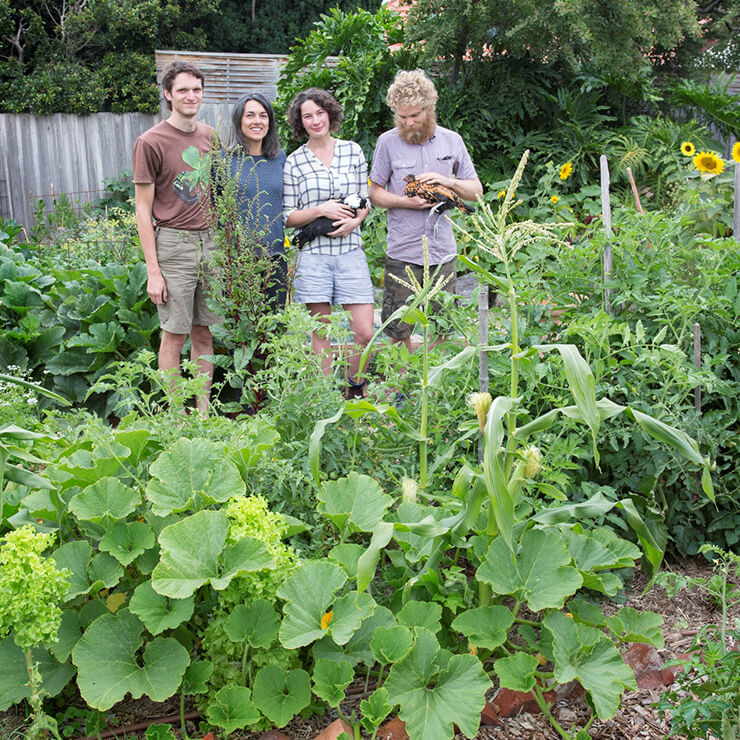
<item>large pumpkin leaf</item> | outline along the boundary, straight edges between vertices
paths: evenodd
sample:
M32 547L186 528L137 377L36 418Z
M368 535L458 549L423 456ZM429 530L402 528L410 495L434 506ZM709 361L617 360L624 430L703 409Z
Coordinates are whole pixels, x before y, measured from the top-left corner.
M507 607L500 605L490 605L467 610L458 615L452 623L452 628L460 632L467 637L470 643L476 646L490 649L494 649L505 642L510 628L514 622L514 615Z
M325 636L331 621L328 616L330 607L334 602L336 592L345 584L347 577L339 566L327 561L309 561L301 564L297 570L278 588L277 595L285 601L284 616L279 635L280 641L285 648L292 649L306 645Z
M333 640L339 645L343 645L347 643L354 633L360 626L361 622L371 616L376 605L374 600L368 593L355 591L346 594L336 600L332 610L332 618L328 625L328 631Z
M535 672L539 664L535 657L521 651L517 651L512 655L496 660L494 668L502 687L515 691L524 692L531 691L535 684Z
M566 683L573 680L578 680L590 696L597 715L601 718L612 718L618 709L622 694L625 689L637 690L634 674L612 642L599 630L574 621L561 612L549 613L542 624L552 633L553 639L554 672L557 683Z
M104 477L72 497L69 503L69 509L78 520L93 522L99 524L107 520L114 521L124 519L128 514L132 513L141 502L141 496L137 492L121 483L116 477Z
M435 635L441 628L442 607L439 603L434 602L408 601L398 613L397 617L399 623L408 627L423 627Z
M319 511L335 524L344 536L358 531L371 532L382 519L385 512L392 503L392 498L383 492L379 484L368 476L353 472L348 476L339 480L325 482L318 492Z
M161 454L150 467L149 472L153 476L146 489L146 495L152 504L152 511L160 516L218 502L224 502L233 496L244 495L245 485L235 464L225 456L222 447L203 439L180 439L171 449Z
M140 619L152 635L157 635L166 630L176 628L192 616L194 608L194 596L190 596L184 599L171 599L155 592L150 581L144 581L136 587L129 605L130 610Z
M577 569L570 565L571 557L562 541L556 532L539 530L529 530L521 538L519 555L513 554L501 537L496 539L491 544L484 560L477 572L478 579L490 585L496 594L514 594L517 599L526 601L531 611L536 612L546 608L561 608L566 598L573 594L581 587L583 580Z
M338 661L327 659L320 659L315 662L313 673L314 693L333 707L337 707L344 697L344 692L354 678L354 672L352 664L348 661Z
M280 620L271 602L264 599L258 599L248 605L238 604L233 610L224 623L224 628L230 640L237 643L244 642L255 648L266 648L276 639L279 628Z
M90 706L102 711L106 710L129 694L135 699L147 694L153 701L163 701L176 692L190 659L187 650L174 638L156 638L146 646L141 665L136 655L143 642L141 635L143 625L136 616L124 608L117 615L107 614L98 618L90 625L72 653L72 659L78 670L77 680L81 695Z
M384 686L388 690L389 703L400 705L399 716L404 721L411 740L449 740L454 734L454 724L469 738L473 738L478 731L481 711L485 703L485 694L491 685L478 659L471 655L453 655L440 671L438 660L440 649L439 644L433 634L424 628L417 630L416 641L409 654L392 668Z
M276 666L270 665L259 669L254 681L254 702L258 709L262 712L278 727L283 727L299 712L309 704L311 692L310 687L310 679L308 673L301 669L295 669L286 674L282 669Z
M348 642L340 648L328 635L314 644L313 649L314 659L327 658L337 661L347 660L354 666L361 662L369 668L373 666L376 660L371 648L371 643L378 629L396 626L397 622L392 612L384 606L376 605L373 615L363 620Z
M252 702L250 690L243 686L227 685L218 691L208 705L207 716L209 722L222 728L228 734L257 722L261 717Z
M395 664L407 655L414 642L414 633L408 628L401 625L390 627L377 627L371 641L371 649L377 661L382 665Z
M639 612L631 607L624 607L613 616L606 618L607 627L620 642L634 642L649 643L660 649L665 644L661 628L664 619L658 614L651 612Z
M55 550L52 556L59 570L67 568L70 573L70 585L65 596L65 601L69 601L80 595L98 591L103 588L110 588L116 585L123 574L121 567L115 559L106 553L99 553L93 557L91 545L87 541L77 540L66 544Z
M6 710L11 706L29 697L28 672L22 649L16 645L11 634L0 642L0 664L2 668L0 672L0 712ZM49 696L55 696L59 694L73 676L75 671L71 663L56 661L45 648L33 648L32 656L42 677L42 685L45 693Z
M152 528L144 522L130 522L118 521L106 531L99 544L99 549L112 555L121 565L126 566L147 550L155 545L155 537Z
M65 488L74 485L88 486L94 484L102 478L113 477L121 470L121 461L126 460L131 453L129 448L117 442L96 446L92 451L82 448L75 449L69 456L61 458L56 467L72 476L63 483Z
M216 590L224 590L234 577L240 573L274 567L274 562L264 543L252 536L245 536L233 544L225 545L228 526L227 515L222 511L201 511L167 527L160 532L161 560L152 573L152 583L154 590L165 596L182 599L191 595L201 586L209 582Z

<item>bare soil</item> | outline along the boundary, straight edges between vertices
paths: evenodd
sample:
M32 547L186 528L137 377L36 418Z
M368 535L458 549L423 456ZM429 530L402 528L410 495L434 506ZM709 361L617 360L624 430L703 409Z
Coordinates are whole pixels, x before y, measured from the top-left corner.
M683 590L673 599L669 599L664 588L656 586L643 595L647 579L638 569L625 593L626 603L605 605L605 611L615 611L622 606L631 606L639 610L656 612L663 617L665 646L659 653L666 662L687 652L697 631L704 625L721 623L721 613L717 604L699 589ZM591 737L603 740L662 740L670 731L669 721L660 719L652 706L660 696L657 690L641 690L626 693L615 717L609 720L595 721L590 728ZM161 704L145 699L121 702L109 711L116 738L145 739L144 730L133 726L166 718L173 723L174 734L180 739L179 723L173 720L179 711L178 702L175 698ZM542 715L524 713L504 720L502 726L482 727L476 737L481 740L558 740L559 736ZM564 728L583 726L589 714L584 699L564 699L554 706L553 713ZM293 740L311 740L336 717L325 715L306 719L298 718L280 731ZM19 740L23 738L24 708L15 707L0 716L0 740ZM711 565L701 557L681 561L668 566L671 570L692 577L710 577L712 572ZM263 733L236 732L230 736L231 740L258 740ZM201 738L204 733L198 730L198 720L191 720L187 723L190 738ZM350 698L344 708L348 713L358 706L361 697L359 693ZM730 615L731 619L740 616L740 604Z

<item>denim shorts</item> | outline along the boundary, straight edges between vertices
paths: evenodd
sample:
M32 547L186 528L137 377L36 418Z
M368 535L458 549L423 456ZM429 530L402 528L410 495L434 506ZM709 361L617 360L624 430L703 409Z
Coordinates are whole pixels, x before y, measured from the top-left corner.
M294 302L299 303L328 303L334 305L359 304L373 304L374 294L364 251L360 248L338 255L330 255L301 251L298 256L296 274L293 286L294 290Z

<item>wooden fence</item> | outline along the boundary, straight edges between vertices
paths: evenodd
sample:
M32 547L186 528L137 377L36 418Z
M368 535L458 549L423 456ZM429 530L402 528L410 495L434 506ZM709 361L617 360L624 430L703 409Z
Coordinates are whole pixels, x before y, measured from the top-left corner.
M60 114L41 117L25 114L0 114L0 217L12 218L29 228L34 224L34 209L41 199L49 209L55 196L66 194L77 207L104 195L104 180L131 168L131 156L136 137L169 114L162 97L161 115L100 113L87 116ZM271 100L275 98L280 69L285 57L273 55L220 54L156 51L157 81L165 65L176 58L191 61L201 68L206 78L204 100L199 119L227 134L230 104L245 91L259 91Z

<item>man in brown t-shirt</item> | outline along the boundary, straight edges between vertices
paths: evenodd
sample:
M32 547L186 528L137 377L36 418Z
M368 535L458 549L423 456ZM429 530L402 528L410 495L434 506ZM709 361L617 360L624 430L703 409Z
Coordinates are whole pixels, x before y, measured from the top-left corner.
M202 153L208 151L214 129L196 120L202 101L204 78L198 67L186 62L176 61L164 69L162 81L163 91L172 115L138 137L133 153L136 217L139 236L146 262L148 278L147 291L150 298L157 305L162 331L159 353L159 368L179 374L181 352L188 334L191 340L191 358L196 361L208 380L205 394L196 401L202 415L207 412L213 365L203 357L214 353L210 326L220 320L206 305L208 263L214 248L213 235L201 206L199 195L183 177L191 169L182 159L183 151L193 145Z

